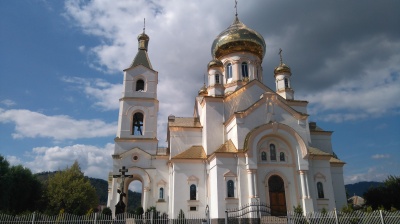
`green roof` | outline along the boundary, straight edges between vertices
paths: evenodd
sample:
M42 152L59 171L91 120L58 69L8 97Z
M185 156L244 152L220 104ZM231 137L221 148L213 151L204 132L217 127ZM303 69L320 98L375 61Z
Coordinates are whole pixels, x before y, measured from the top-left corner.
M135 67L139 65L142 65L150 69L153 69L151 64L146 50L142 49L140 49L134 59L132 63L129 68L131 68Z

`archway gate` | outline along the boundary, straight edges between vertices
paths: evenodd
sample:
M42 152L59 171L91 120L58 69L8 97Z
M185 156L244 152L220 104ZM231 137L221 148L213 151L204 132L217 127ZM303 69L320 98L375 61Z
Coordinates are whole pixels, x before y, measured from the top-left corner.
M276 214L276 212L272 211L270 205L262 202L253 202L248 204L247 204L235 209L225 210L225 224L251 224L272 223L287 224L287 216L275 216L271 214Z

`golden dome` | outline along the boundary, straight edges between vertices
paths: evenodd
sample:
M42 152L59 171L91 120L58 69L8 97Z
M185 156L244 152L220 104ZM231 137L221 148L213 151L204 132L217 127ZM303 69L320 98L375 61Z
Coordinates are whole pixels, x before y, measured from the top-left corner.
M236 16L234 22L225 30L217 36L212 45L211 51L213 58L220 58L221 56L229 54L235 52L246 51L257 55L261 60L264 56L266 47L264 39L259 33L249 28L241 22L239 20Z
M137 38L139 43L139 50L146 50L147 52L149 40L149 36L143 32L142 34L139 34Z
M205 85L199 90L198 95L202 96L207 95L208 95L207 87Z
M147 34L143 33L142 33L138 35L137 39L140 40L149 40L149 36Z
M289 68L286 64L282 63L279 66L274 69L274 74L276 75L282 73L287 73L291 74L290 66Z
M216 59L211 60L208 64L208 69L215 67L218 67L223 68L223 64L220 60Z

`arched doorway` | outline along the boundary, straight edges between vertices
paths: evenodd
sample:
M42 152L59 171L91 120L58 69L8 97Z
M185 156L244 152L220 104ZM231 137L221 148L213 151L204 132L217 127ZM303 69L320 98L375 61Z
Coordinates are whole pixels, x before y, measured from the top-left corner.
M129 185L128 189L129 189L126 200L127 201L126 205L127 205L126 211L130 213L135 213L135 215L138 208L138 207L142 207L142 203L143 191L142 181L139 179L134 179L133 181L129 183Z
M284 182L282 178L278 175L274 175L269 178L268 183L269 195L271 211L271 215L276 216L282 216L287 215L286 203L285 192Z

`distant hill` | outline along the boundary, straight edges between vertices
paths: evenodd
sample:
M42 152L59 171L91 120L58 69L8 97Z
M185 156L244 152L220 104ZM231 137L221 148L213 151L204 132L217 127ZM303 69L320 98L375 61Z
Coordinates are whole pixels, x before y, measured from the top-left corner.
M108 192L108 183L106 180L88 177L84 178L88 178L92 186L96 189L96 193L98 196L100 205L105 205L107 204ZM130 212L135 211L135 209L141 205L141 193L135 192L131 192L133 191L129 190L128 195L128 206L127 211ZM37 176L38 180L42 182L43 183L47 183L47 180L52 176L59 171L54 171L52 172L45 172L34 174Z
M349 197L351 197L355 195L363 197L364 193L371 187L377 187L384 184L381 182L377 182L373 181L367 182L368 181L364 181L362 182L355 183L353 184L349 184L345 185L346 191Z

